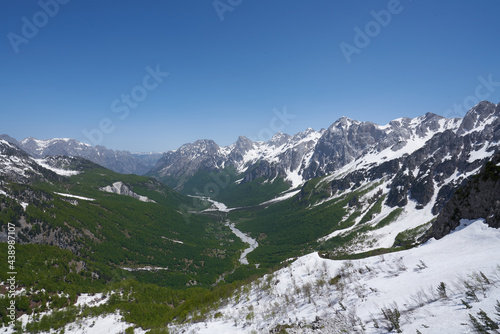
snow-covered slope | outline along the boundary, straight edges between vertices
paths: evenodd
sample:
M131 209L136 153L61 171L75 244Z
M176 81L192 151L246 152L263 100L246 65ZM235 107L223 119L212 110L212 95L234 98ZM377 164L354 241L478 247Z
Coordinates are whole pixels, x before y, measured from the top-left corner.
M4 179L11 182L25 183L29 183L35 180L42 179L51 179L57 175L52 167L49 166L45 161L33 159L33 158L16 146L0 138L0 179Z
M426 229L420 225L428 223L436 217L457 189L480 171L488 160L500 151L500 107L488 102L484 102L471 109L463 119L448 120L435 115L429 115L406 122L410 125L403 127L412 131L404 142L398 142L392 146L388 146L381 141L376 143L363 154L335 170L321 179L314 191L324 194L323 199L315 205L337 199L350 192L372 185L377 185L374 190L357 199L355 204L346 208L352 215L356 211L364 213L354 221L354 225L342 231L336 231L330 235L323 237L323 241L335 236L343 236L363 228L362 224L370 226L370 230L355 238L347 248L336 250L350 253L392 247L399 233L412 229L421 229L413 232L421 235ZM374 207L380 199L380 208L361 223L364 214ZM403 121L392 121L393 127ZM328 168L328 164L324 163L323 169ZM301 191L300 196L308 196ZM344 119L343 123L349 122Z
M489 227L481 221L464 221L455 232L437 241L433 239L418 248L359 260L339 261L323 259L314 253L301 257L286 267L251 284L242 288L218 309L211 312L206 322L170 327L173 333L268 333L273 330L286 329L290 333L388 333L390 325L381 312L397 310L400 314L399 325L403 333L469 333L473 332L468 314L478 317L477 313L484 310L491 318L495 317L495 303L500 297L500 254L497 250L500 240L500 231ZM445 288L444 292L437 289L442 281Z

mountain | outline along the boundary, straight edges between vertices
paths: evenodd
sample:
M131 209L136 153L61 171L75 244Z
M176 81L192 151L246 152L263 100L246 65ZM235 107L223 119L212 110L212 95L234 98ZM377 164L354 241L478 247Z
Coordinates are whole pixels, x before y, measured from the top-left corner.
M440 212L428 233L424 237L422 241L426 241L431 238L441 239L459 226L461 218L470 220L482 218L488 226L495 228L500 228L500 154L497 153L493 158L484 165L479 173L468 180L465 185L456 191Z
M183 185L198 172L213 172L220 171L227 167L235 167L237 175L242 173L243 183L252 181L262 176L272 179L278 176L283 177L293 185L299 185L301 180L297 173L308 165L310 152L315 146L323 131L316 131L310 129L292 136L278 132L267 142L254 142L241 135L235 143L227 147L221 147L211 140L199 140L191 144L185 144L178 149L164 153L162 157L148 174L158 178L167 184L178 189L183 189Z
M30 137L19 141L7 135L2 135L1 138L17 146L35 158L44 158L48 156L68 156L81 157L103 166L119 173L143 175L147 173L154 165L161 155L160 153L142 154L133 154L127 151L115 151L98 145L94 147L84 143L79 142L73 139L59 138L41 140Z
M440 332L445 319L453 319L454 332L470 319L467 313L493 312L498 283L497 256L493 258L498 233L498 182L500 155L500 106L483 100L462 118L448 119L431 113L412 119L402 117L383 126L342 117L323 131L307 130L292 136L279 132L268 142L254 142L243 136L226 148L210 140L200 140L164 154L149 174L153 177L116 173L84 158L55 155L41 158L43 152L55 154L88 150L70 140L24 141L0 140L0 242L7 248L9 226L15 224L17 283L23 288L16 300L16 313L24 320L24 332L70 331L77 323L102 329L107 320L124 330L137 325L136 331L169 329L174 332L252 332L303 332L324 331L385 333L401 329ZM0 252L0 279L7 281L7 252ZM0 318L5 322L8 299L0 297ZM456 274L470 279L455 284ZM20 149L22 145L28 145L34 157ZM436 317L427 317L435 309Z
M137 279L146 282L160 282L167 286L184 287L188 285L211 286L222 273L232 269L243 242L232 238L230 228L219 223L217 219L209 215L186 213L182 209L192 203L192 199L176 192L155 179L131 174L119 174L80 157L52 156L41 159L34 158L13 144L0 138L0 242L7 242L9 237L8 226L14 223L17 245L52 245L71 252L87 263L91 262L106 267L121 276L120 271L130 270ZM147 274L149 266L164 271L157 274ZM210 203L199 200L202 209L208 208Z
M14 145L5 140L0 139L0 181L3 183L7 182L26 183L31 183L38 180L54 180L58 178L57 174L50 170L44 167L26 153Z
M211 178L227 179L242 186L259 179L259 185L281 179L293 188L315 178L359 169L380 174L385 167L394 175L405 165L408 175L398 175L388 199L390 205L402 205L410 190L420 205L426 205L435 189L431 188L430 175L423 172L443 172L442 177L449 177L450 169L457 164L456 173L468 173L480 166L481 160L491 155L497 146L500 107L484 100L469 111L464 118L449 119L430 113L413 119L407 118L396 119L383 126L368 122L361 122L342 117L325 130L315 131L311 129L293 136L277 132L269 142L254 142L242 136L233 145L221 147L211 140L200 140L165 153L148 174L185 193L212 196L202 190ZM219 193L233 191L233 187L223 186ZM419 167L427 160L427 169ZM272 199L278 193L269 193ZM450 188L444 187L443 194ZM398 195L397 189L403 192ZM443 144L447 149L440 148Z

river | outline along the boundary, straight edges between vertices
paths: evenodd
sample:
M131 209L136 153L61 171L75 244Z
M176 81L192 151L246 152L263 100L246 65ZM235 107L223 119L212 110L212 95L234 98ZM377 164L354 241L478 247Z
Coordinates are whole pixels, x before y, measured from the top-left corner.
M258 241L252 238L235 227L235 224L228 221L224 224L229 227L234 234L238 237L245 243L246 243L250 246L244 250L241 255L239 260L241 264L248 265L249 263L247 257L248 254L258 247ZM215 201L207 197L198 197L207 200L213 204L213 208L207 209L204 211L213 211L228 212L232 209L228 209L226 205L220 202Z

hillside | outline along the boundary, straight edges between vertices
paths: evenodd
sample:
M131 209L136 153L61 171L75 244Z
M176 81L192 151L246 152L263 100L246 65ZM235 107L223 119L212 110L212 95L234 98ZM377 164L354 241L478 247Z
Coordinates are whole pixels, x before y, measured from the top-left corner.
M262 332L287 330L291 333L320 329L328 332L343 328L358 333L383 333L391 326L381 313L401 312L398 325L407 330L423 332L441 328L439 320L417 324L432 308L469 326L466 312L449 309L463 298L479 315L479 307L491 315L496 300L487 296L496 294L498 258L483 255L491 251L498 231L484 226L484 222L496 228L498 156L500 137L499 105L481 101L462 118L448 119L430 113L414 119L397 119L384 126L342 118L327 129L317 132L311 129L294 136L278 134L271 141L254 143L241 136L233 146L222 148L205 139L166 153L148 177L114 172L84 158L56 155L43 158L30 156L11 141L0 140L0 240L6 248L8 224L15 223L18 252L19 290L15 309L25 331L42 332L52 329L78 333L94 323L115 333L134 326L137 332L169 330L176 332ZM453 280L455 274L472 275L467 284L482 298L464 299L465 290ZM444 281L449 293L438 298L434 291ZM402 282L411 282L416 290L406 291L403 299ZM438 272L439 263L449 263L450 270ZM87 299L100 301L83 307ZM0 312L3 322L7 323L6 314Z
M288 263L286 267L240 288L217 308L205 315L206 320L197 323L170 327L172 333L282 333L396 333L471 333L475 330L469 314L482 322L478 313L482 311L497 322L500 296L500 256L497 251L500 231L490 228L481 221L463 221L460 229L438 241L432 240L414 249L357 260L345 260L333 261L319 257L317 253L306 255Z

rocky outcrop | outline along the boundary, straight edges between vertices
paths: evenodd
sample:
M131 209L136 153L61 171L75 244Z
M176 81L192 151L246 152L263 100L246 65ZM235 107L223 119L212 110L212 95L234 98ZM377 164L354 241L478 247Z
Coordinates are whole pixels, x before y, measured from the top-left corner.
M123 182L119 181L114 183L110 186L103 187L98 190L100 190L106 192L113 193L117 194L131 197L143 202L150 202L157 203L145 196L140 195L132 191L129 186L125 185Z
M497 153L492 160L486 163L481 172L469 180L466 185L458 189L441 211L428 233L423 237L422 242L432 238L440 239L459 226L461 219L476 219L483 218L490 227L500 228L500 154Z
M273 165L266 161L261 160L250 168L245 172L244 182L250 182L257 179L262 178L269 179L273 179L278 176L278 171L275 165Z

